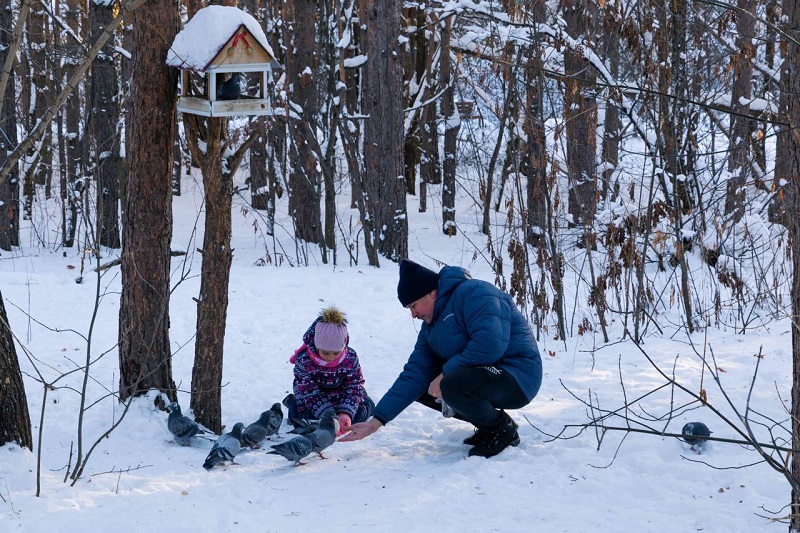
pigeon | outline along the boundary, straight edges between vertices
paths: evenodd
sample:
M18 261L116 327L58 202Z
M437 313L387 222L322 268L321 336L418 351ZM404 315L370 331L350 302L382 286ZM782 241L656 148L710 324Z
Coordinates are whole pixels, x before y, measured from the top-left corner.
M194 421L183 415L182 416L180 405L176 402L172 402L167 407L169 414L167 423L169 431L174 435L175 442L183 446L190 446L191 438L197 435L210 433L202 428Z
M217 90L217 100L234 100L239 99L241 95L240 76L237 72L226 81L218 85Z
M695 445L699 451L706 441L706 438L710 436L712 432L709 429L706 424L699 422L689 422L684 425L682 429L682 433L684 437L684 441L692 446L691 450L695 450Z
M306 435L314 431L320 427L320 421L312 419L290 418L289 421L293 427L288 433L299 435Z
M259 419L255 422L247 426L242 435L242 445L248 447L252 450L260 447L260 443L266 438L277 433L283 419L283 413L279 403L274 403L270 410L261 413Z
M286 442L277 444L270 446L273 450L267 453L280 455L290 461L294 461L294 467L303 464L301 460L315 451L321 458L325 459L322 451L335 442L336 435L339 428L339 423L334 411L332 409L325 412L321 418L319 428L305 435L300 435Z
M219 463L225 461L231 461L233 464L235 457L241 449L241 441L244 424L238 421L234 426L231 432L221 435L214 444L203 465L205 469L209 470Z

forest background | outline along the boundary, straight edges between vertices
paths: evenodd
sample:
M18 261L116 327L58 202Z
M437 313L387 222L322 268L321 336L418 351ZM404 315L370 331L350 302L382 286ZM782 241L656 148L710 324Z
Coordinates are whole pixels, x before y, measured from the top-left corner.
M173 248L173 204L187 176L199 173L202 180L201 268L189 398L194 416L216 433L222 430L223 358L232 260L232 216L246 217L263 252L252 264L284 268L385 266L421 250L410 241L410 207L430 215L443 242L462 237L470 248L463 261L513 295L539 337L565 348L577 339L596 349L624 339L640 347L647 338L678 334L695 341L713 330L741 336L784 322L791 324L791 395L776 393L785 412L755 415L748 406L727 416L709 403L704 379L691 389L662 368L669 387L719 415L740 442L787 480L793 506L800 502L800 422L800 342L795 324L800 305L796 177L800 168L800 10L794 1L505 1L401 2L397 0L242 2L237 6L259 20L278 63L268 87L275 113L267 117L211 118L175 113L178 71L164 62L177 31L205 4L161 1L35 3L6 1L0 13L0 94L4 94L0 120L0 261L41 250L80 258L80 280L100 279L102 273L120 266L118 353L119 385L108 393L123 406L155 389L171 401L179 396L172 369L170 295L186 273L173 268L172 258L192 251ZM35 449L17 353L29 354L3 318L3 377L19 385L2 396L2 440ZM630 410L603 411L588 397L589 429L611 431L606 418L624 417L623 430L665 434L658 424L682 413L683 403L652 419ZM704 377L719 382L721 370L704 343L694 344ZM79 439L67 477L80 480L92 449ZM93 361L89 353L79 370L89 382ZM784 511L793 531L800 531L800 515ZM448 261L425 249L432 266ZM59 380L37 375L47 391Z

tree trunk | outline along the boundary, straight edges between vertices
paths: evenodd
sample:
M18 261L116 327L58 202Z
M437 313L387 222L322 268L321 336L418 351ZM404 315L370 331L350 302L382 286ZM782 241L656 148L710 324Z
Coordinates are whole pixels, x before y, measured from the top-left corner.
M315 81L318 70L316 36L317 4L316 0L297 0L284 4L284 40L286 47L286 83L290 109L289 126L290 135L289 156L290 165L289 178L289 211L294 220L296 236L300 239L313 243L321 243L323 238L320 215L320 205L321 175L319 169L320 163L310 145L319 114L317 89Z
M425 11L421 5L411 5L403 8L403 16L411 29L411 35L408 42L409 50L405 57L404 68L404 92L403 104L405 109L414 108L418 98L421 93L425 92L428 81L425 77L426 46L425 25ZM416 195L417 168L421 159L421 117L423 110L419 109L414 109L410 113L411 123L406 127L404 143L404 172L406 183L406 192L411 195Z
M440 60L440 66L441 80L443 92L441 104L442 114L445 122L444 135L444 152L442 199L442 229L444 234L450 236L456 235L457 229L455 218L456 168L456 154L458 133L460 129L460 116L454 101L455 87L457 76L457 65L454 73L450 45L452 26L452 17L448 17L445 21L445 27L442 33L442 50Z
M259 210L268 210L270 203L270 193L268 169L267 138L267 134L266 119L262 117L255 117L250 120L251 127L251 131L255 132L258 136L251 149L249 163L249 174L251 198L251 208Z
M13 246L19 246L19 222L20 218L19 185L19 165L15 165L6 179L0 179L0 250L10 251ZM16 79L14 68L12 68L2 96L2 114L0 114L0 128L6 134L0 137L0 166L5 162L6 154L10 153L17 145L16 97L15 95ZM0 4L0 28L12 29L13 23L12 0L3 0ZM5 64L13 36L7 31L2 31L0 35L0 66Z
M602 174L601 197L606 198L616 199L619 193L619 183L610 183L618 164L620 146L622 139L622 125L619 115L620 105L620 97L618 91L611 91L606 100L604 108L603 129L603 134L601 150ZM608 2L603 9L603 47L607 52L607 63L609 71L613 79L617 79L619 75L620 51L620 35L622 31L622 23L620 19L619 6L618 2Z
M53 30L50 24L51 19L43 7L34 2L31 6L31 15L29 19L28 40L32 44L30 53L32 62L32 77L36 95L31 118L31 123L35 123L44 116L45 112L52 104L53 79L52 75L54 62L47 51L53 44ZM52 130L47 130L36 155L37 163L32 172L32 185L45 185L50 181L52 174Z
M725 213L731 215L734 221L739 221L744 214L745 200L745 186L753 174L751 170L753 164L751 147L755 121L749 118L753 64L755 49L753 42L755 31L755 0L738 0L736 21L737 33L736 43L738 48L737 53L731 57L734 77L731 101L731 126L730 149L731 154L727 169L732 173L727 185L725 208Z
M171 400L176 399L175 385L172 378L171 353L169 341L170 247L172 232L171 175L175 121L175 99L178 71L164 66L164 58L177 32L179 21L176 3L166 0L152 0L146 8L133 13L133 60L137 66L132 75L130 101L130 116L136 118L129 123L130 143L126 148L129 161L129 171L124 198L121 275L122 279L119 330L120 380L120 400L142 394L152 388L164 391ZM159 28L161 38L153 39L152 28Z
M596 155L596 137L597 123L596 98L594 94L595 71L584 58L582 50L567 46L564 52L564 66L566 77L564 103L564 119L566 123L567 150L567 167L569 187L568 196L568 209L572 217L571 226L582 226L585 232L591 231L596 207L597 180L595 159ZM584 0L565 0L564 5L564 16L570 36L578 40L590 37L589 32L591 3Z
M425 21L427 38L424 46L425 52L425 78L427 82L428 94L424 95L425 106L421 111L419 127L420 165L419 176L420 180L419 203L419 212L425 212L427 208L427 184L440 184L442 180L442 171L439 154L439 148L437 118L437 101L428 102L437 90L439 83L439 70L433 67L437 50L437 29L436 18L433 13L428 13Z
M14 442L21 446L33 450L31 425L25 390L14 341L4 304L1 290L0 293L0 376L2 376L3 382L0 388L0 447L10 442Z
M399 104L402 100L402 51L399 42L401 0L360 0L359 5L360 21L362 25L362 49L368 59L364 66L363 85L363 112L366 117L364 128L364 191L368 216L374 220L377 250L391 261L398 262L408 254L408 225L406 205L406 189L403 171L403 111ZM370 259L371 266L379 266L376 255Z
M207 118L206 152L200 161L205 193L205 229L202 252L201 283L197 311L195 355L192 377L191 407L198 422L219 434L222 429L221 406L221 393L224 339L227 314L229 277L232 260L231 239L232 175L223 172L222 165L227 129L227 118Z
M796 216L787 216L788 239L791 244L792 260L793 265L791 298L792 308L791 320L793 365L792 372L791 412L792 446L794 450L800 449L800 219ZM788 122L790 131L787 137L787 171L789 176L800 176L800 137L798 133L800 126L800 47L792 45L786 47L787 53L783 72L789 75L781 77L782 93L787 94L784 122ZM794 533L800 532L800 491L797 487L800 483L800 452L791 452L790 474L795 482L791 491L790 522L790 531ZM800 27L800 8L795 0L784 0L783 4L785 24L783 30L789 32ZM800 180L790 178L787 188L791 190L784 200L788 213L796 213L800 205Z
M542 50L540 46L530 45L526 48L528 57L526 61L525 78L527 88L526 95L526 109L524 127L527 139L526 149L530 174L527 184L527 221L528 231L526 237L526 241L533 246L545 245L544 239L547 228L549 205L548 188L546 180L547 176L547 161L544 122L544 88L543 63L540 55Z
M94 176L97 182L97 228L99 245L117 249L121 246L119 223L119 180L118 176L119 154L119 135L117 126L119 119L119 96L118 78L114 58L113 43L109 43L94 59L91 70L91 120L94 151L93 158ZM93 41L99 37L105 27L114 17L112 7L91 2L91 37Z

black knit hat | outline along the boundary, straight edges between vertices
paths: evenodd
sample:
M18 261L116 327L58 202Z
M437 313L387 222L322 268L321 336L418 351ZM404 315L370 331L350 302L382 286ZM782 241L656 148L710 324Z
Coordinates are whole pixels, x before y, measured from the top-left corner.
M434 290L438 288L439 274L427 268L407 259L403 259L400 264L399 269L399 280L397 288L398 298L401 304L406 307L417 300Z

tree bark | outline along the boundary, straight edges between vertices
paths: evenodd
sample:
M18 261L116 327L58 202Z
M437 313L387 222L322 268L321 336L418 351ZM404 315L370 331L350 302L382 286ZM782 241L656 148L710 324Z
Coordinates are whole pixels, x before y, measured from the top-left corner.
M439 153L439 141L437 121L438 113L436 102L434 101L427 104L422 111L419 130L421 151L420 158L420 202L419 211L423 213L426 209L426 197L424 193L427 187L423 189L423 185L432 184L442 184L442 171ZM432 97L439 85L439 73L434 64L437 51L437 30L438 26L435 22L436 18L433 13L427 13L426 26L427 41L425 47L426 54L425 65L425 76L430 95L425 98L426 103Z
M113 46L106 46L94 59L91 70L91 115L94 176L97 182L96 201L98 242L102 246L113 248L120 248L119 209L119 179L118 175L119 157L119 134L117 126L119 119L119 96L118 78L114 58ZM114 19L112 7L91 2L91 37L93 41L99 39L105 26Z
M288 184L289 188L289 211L294 220L296 237L311 243L321 243L323 238L320 213L321 174L319 170L320 163L310 145L319 113L317 88L314 77L319 74L316 42L317 0L295 0L285 3L283 12L285 33L284 40L286 47L286 84L289 101L289 128L290 136L289 155L290 167Z
M732 173L727 185L725 207L725 213L732 216L733 220L738 222L743 217L746 198L745 185L752 176L752 145L755 120L748 118L750 110L751 89L755 51L753 43L755 28L755 0L738 0L736 24L737 34L736 43L738 47L737 53L731 57L734 77L731 100L731 126L730 149L731 155L727 169Z
M2 382L0 389L0 448L7 443L14 442L33 451L32 432L27 400L14 342L1 291L0 292L0 378Z
M545 234L548 224L549 202L547 180L547 160L544 118L544 89L543 62L541 58L541 47L530 44L526 49L527 53L525 75L527 89L526 94L526 109L524 127L527 139L526 149L530 174L527 184L527 229L526 242L537 247L545 244Z
M596 76L592 67L584 58L582 51L568 45L564 52L565 85L564 108L564 118L566 125L567 146L568 196L568 209L572 217L571 226L581 226L588 232L593 224L596 205L597 179L595 162L597 141L596 135L597 123L596 98L594 94L594 83ZM567 0L563 3L564 15L570 36L578 40L589 38L591 3L585 0Z
M456 154L458 133L460 129L460 117L455 102L455 87L457 76L457 66L453 69L450 44L452 29L452 17L448 17L444 22L445 26L442 35L442 50L440 60L440 70L443 94L441 104L441 109L445 124L444 132L442 206L442 230L445 235L452 236L456 235L457 229L455 219L456 165Z
M363 73L363 113L367 118L364 125L364 192L368 216L373 220L377 250L391 261L398 262L408 254L408 224L406 206L406 188L403 170L403 111L398 104L402 99L402 75L403 53L399 43L401 0L359 0L359 11L362 28L362 48L367 57ZM377 255L370 258L371 266L379 266Z
M622 124L620 118L620 99L618 91L612 90L606 100L604 108L603 129L601 152L602 171L601 176L602 183L600 192L602 198L616 199L619 193L619 183L610 183L618 165L620 145L622 140ZM612 78L617 79L619 75L620 53L621 49L619 37L622 31L622 25L619 2L607 2L603 10L603 29L602 33L603 47L607 52L607 65Z
M193 365L191 405L197 421L219 434L222 429L221 406L221 391L225 329L227 316L230 269L232 261L231 238L232 174L223 173L222 164L227 134L227 118L212 117L207 119L206 151L201 158L195 158L200 162L205 192L205 225L202 258L200 294L198 300L194 367Z
M796 450L800 449L800 219L796 216L787 216L788 239L791 244L792 260L793 266L791 300L792 310L791 319L793 367L792 372L791 410L792 448ZM800 126L800 46L788 45L784 68L787 77L781 77L782 93L786 95L785 120L789 125L790 132L787 137L787 168L788 176L800 176L800 137L798 133ZM792 451L790 471L795 483L791 492L790 521L790 531L794 533L800 532L800 491L796 488L800 479L800 453ZM800 8L795 0L784 0L783 4L785 24L783 28L787 33L794 32L800 25ZM800 207L800 179L790 179L787 187L790 191L785 199L787 212L795 214Z
M171 174L175 120L176 89L178 72L165 66L164 59L178 29L179 21L176 3L167 0L151 0L147 8L133 13L133 59L137 67L132 73L131 88L131 142L126 151L129 157L129 171L124 198L121 276L122 282L119 328L120 384L120 400L142 394L152 388L164 391L171 400L176 399L175 385L172 378L171 352L169 342L170 246L172 233ZM152 39L152 28L160 28L160 39Z
M6 88L2 96L2 113L0 113L0 128L6 134L0 137L0 166L4 163L7 156L17 145L16 98L15 94L16 78L13 67L13 57L9 59L10 47L13 39L11 34L3 30L0 34L0 64L7 66L8 72L3 73L5 84L0 84L0 88ZM15 163L8 175L4 178L0 178L0 250L10 251L13 246L19 246L20 203L19 198L19 166ZM13 25L12 0L3 0L0 4L0 27L10 29ZM17 53L12 49L11 54Z

